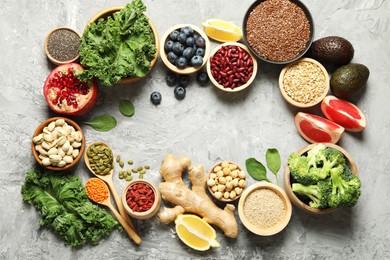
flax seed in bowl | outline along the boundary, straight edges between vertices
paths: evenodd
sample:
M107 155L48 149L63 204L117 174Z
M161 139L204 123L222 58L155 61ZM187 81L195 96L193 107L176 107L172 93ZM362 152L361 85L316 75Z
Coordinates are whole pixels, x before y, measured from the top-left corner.
M281 72L279 78L279 85L281 93L287 102L294 106L301 108L306 108L314 106L321 102L327 94L329 90L329 75L323 65L313 59L307 58L303 58L286 66Z
M274 184L263 181L254 184L247 188L243 193L239 201L238 208L239 217L244 226L253 233L263 236L268 236L276 234L283 230L286 227L290 220L292 212L292 206L285 192L278 186Z
M309 48L312 42L314 34L314 27L313 20L309 11L301 1L295 0L257 0L250 6L245 15L243 25L244 39L251 51L260 59L266 62L274 64L286 64L295 61L304 55Z

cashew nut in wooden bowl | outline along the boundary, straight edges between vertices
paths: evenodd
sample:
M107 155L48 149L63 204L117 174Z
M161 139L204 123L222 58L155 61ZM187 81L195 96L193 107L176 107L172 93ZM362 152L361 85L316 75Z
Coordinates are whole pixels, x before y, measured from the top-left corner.
M338 208L331 208L317 209L311 207L300 199L298 197L292 190L293 179L291 175L289 166L287 164L284 171L284 187L287 194L292 203L297 207L309 213L317 215L323 215L335 212ZM355 176L358 176L358 171L355 163L350 154L346 150L339 146L331 143L323 143L326 147L330 147L339 150L345 157L348 165ZM304 147L298 150L297 153L299 156L305 154L318 144L317 143L311 144Z
M241 195L246 186L246 173L242 170L240 166L233 162L229 161L224 161L216 164L210 169L207 181L207 187L211 195L216 199L223 202L231 202L235 201L240 198Z
M33 134L32 143L32 153L37 162L48 170L59 171L68 170L77 164L82 157L85 147L85 139L83 131L77 123L65 117L54 117L46 120L39 125Z
M116 12L121 10L125 7L121 6L112 6L114 7L109 7L104 9L100 11L96 14L87 22L87 26L92 23L96 22L100 19L104 19L112 15ZM160 44L159 43L159 39L158 32L156 27L149 17L144 13L144 14L148 19L149 24L153 32L155 43L156 51L155 55L153 59L150 63L150 72L154 67L155 66L158 59L159 49ZM128 84L133 83L137 81L142 78L136 77L130 77L128 78L124 78L120 80L121 85L122 84Z

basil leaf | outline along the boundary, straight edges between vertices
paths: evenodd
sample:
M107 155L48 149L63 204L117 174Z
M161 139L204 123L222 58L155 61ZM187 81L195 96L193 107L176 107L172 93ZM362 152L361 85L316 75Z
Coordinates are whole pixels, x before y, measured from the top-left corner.
M275 176L278 184L279 184L278 175L278 171L280 170L281 164L281 160L280 155L277 149L273 148L269 148L266 153L266 162L267 166L270 170Z
M128 100L120 100L119 107L120 112L125 116L130 117L134 115L135 109L135 108L132 102Z
M266 176L267 171L263 164L255 159L256 158L248 158L245 163L247 172L248 172L250 176L259 181L261 180L265 180L269 182L271 182Z
M113 116L105 114L101 115L99 115L95 117L90 121L88 122L84 122L84 124L89 125L95 129L97 131L108 131L112 129L117 125L117 121L116 120Z

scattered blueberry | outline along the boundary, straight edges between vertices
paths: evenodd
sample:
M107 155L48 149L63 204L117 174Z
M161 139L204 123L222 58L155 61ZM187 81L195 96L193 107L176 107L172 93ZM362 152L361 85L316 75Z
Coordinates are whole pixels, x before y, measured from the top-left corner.
M196 56L198 55L194 56L193 56L191 60L191 65L194 67L200 67L203 63L203 58L200 56Z
M176 86L174 90L174 94L176 98L176 99L181 100L185 98L186 93L186 89L183 87L179 85L180 86Z
M186 43L186 46L192 47L195 43L195 39L192 37L188 37L186 40L185 45Z
M179 31L175 30L172 32L171 32L169 36L172 41L176 41L177 39L177 37L179 33Z
M197 48L195 54L195 55L199 56L204 57L205 53L205 49L203 48Z
M204 38L200 36L197 40L196 38L196 42L195 42L198 47L203 48L205 47L205 40Z
M188 47L184 49L182 56L186 58L187 60L191 60L191 59L194 55L195 51L192 47Z
M199 35L195 33L193 36L194 40L196 41L200 36Z
M183 52L184 48L184 45L179 42L174 42L172 49L175 54L179 56L181 56Z
M181 29L180 31L186 34L186 36L189 36L193 34L194 32L192 27L188 26L182 28Z
M183 87L185 88L189 85L190 81L190 77L187 75L180 75L178 79L178 84Z
M175 64L179 69L183 69L187 66L188 62L186 58L182 56L181 56L177 59L176 60Z
M207 73L202 71L200 72L198 72L196 78L197 82L202 86L206 85L209 81L209 78Z
M172 51L167 54L167 58L170 63L175 64L176 59L177 61L178 56Z
M161 103L162 97L160 92L154 91L156 92L152 92L150 97L151 101L154 105L159 105Z
M171 87L176 86L178 82L178 78L176 74L172 72L169 72L166 76L165 78L167 85Z
M167 53L171 51L172 51L173 44L174 42L170 40L166 42L164 46L165 53L166 51Z
M185 33L181 32L180 32L177 37L177 41L181 43L181 44L185 44L186 42L187 37Z

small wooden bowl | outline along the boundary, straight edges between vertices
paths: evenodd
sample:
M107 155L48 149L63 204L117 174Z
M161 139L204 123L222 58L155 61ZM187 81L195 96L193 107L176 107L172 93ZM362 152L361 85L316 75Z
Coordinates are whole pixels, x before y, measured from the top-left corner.
M238 207L238 211L239 217L244 226L249 230L255 234L263 236L270 236L278 233L286 227L290 220L292 213L292 208L291 203L286 194L280 187L274 184L265 181L261 181L251 185L244 192L241 197L239 201ZM278 195L282 201L284 205L284 211L280 221L273 226L268 228L261 228L252 223L245 214L244 206L248 197L255 191L260 189L268 189L272 191ZM258 219L261 221L262 219Z
M162 37L161 39L160 48L160 56L162 60L166 67L172 71L178 74L192 74L200 70L207 62L210 51L210 42L207 36L203 31L203 30L196 26L191 24L178 24L169 28ZM168 41L170 33L174 31L187 26L191 27L194 31L195 32L205 39L205 54L203 58L203 62L201 66L197 67L187 66L186 68L182 69L177 68L176 66L169 62L168 57L167 59L167 54L164 49L165 43Z
M50 61L55 64L58 65L60 65L77 61L80 57L80 55L78 54L72 59L64 61L61 61L54 58L50 53L48 49L48 43L51 35L56 32L60 30L67 30L72 32L78 35L79 39L81 37L80 34L73 29L69 27L59 27L49 31L49 32L45 38L44 43L44 49L45 53Z
M207 64L207 72L211 82L213 83L213 85L217 87L217 88L227 92L237 92L242 90L248 87L253 82L256 77L257 72L258 68L258 64L256 59L245 45L237 42L228 42L221 44L218 46L212 51ZM243 49L248 53L253 62L253 70L252 75L248 81L243 85L240 86L233 89L229 88L226 88L217 82L217 81L213 76L211 71L212 71L210 60L212 56L214 56L216 52L222 48L224 46L232 46L232 45L241 47Z
M74 127L76 131L80 131L82 138L81 146L79 149L79 155L74 159L72 163L68 164L63 167L49 166L45 166L43 165L38 153L35 149L35 145L33 141L32 142L32 152L35 159L40 165L49 170L58 171L62 171L67 170L75 166L79 161L83 155L85 147L85 137L83 132L80 126L75 122L74 121L64 117L54 117L46 120L39 125L35 131L33 135L33 138L43 132L44 127L48 126L51 122L55 121L58 119L64 119L67 124L72 126Z
M147 219L153 217L158 211L160 207L161 203L161 196L159 191L154 184L151 183L151 182L144 179L136 179L138 180L133 180L128 183L125 187L122 193L122 203L124 207L126 212L132 217L138 219ZM129 187L138 183L140 183L148 185L153 191L155 196L154 204L152 206L149 210L142 212L136 212L131 209L127 203L126 196L127 191Z
M87 23L86 27L90 24L95 22L102 18L103 19L105 19L110 16L114 13L123 9L125 7L121 6L112 6L114 7L109 7L102 10L95 14ZM150 63L150 72L154 67L155 66L158 59L159 47L159 39L158 32L156 27L149 17L145 14L144 14L148 19L149 24L153 32L154 37L155 41L156 51L154 58ZM136 77L131 77L129 78L124 78L120 80L121 85L122 84L128 84L133 83L137 81L142 78Z
M317 215L323 215L335 212L338 208L334 208L316 209L311 207L299 199L292 190L292 178L290 173L290 169L287 164L284 171L284 187L287 194L292 203L297 207L309 213ZM346 158L347 162L353 173L356 177L358 175L358 171L355 163L350 154L344 149L337 145L330 143L323 143L325 146L337 149L338 150L343 153ZM297 153L300 155L304 154L318 144L310 144L298 150Z
M233 202L240 198L242 194L242 193L238 195L233 199L227 199L223 197L221 198L217 198L209 185L206 184L207 187L209 192L215 199L219 201L228 203ZM207 180L209 180L212 173L215 173L216 175L216 172L214 172L215 167L220 166L221 166L223 162L218 162L210 169ZM239 165L233 162L229 161L226 161L230 164L233 164L237 166L237 170L241 171L242 169ZM242 188L242 192L245 190L246 184L245 187L240 187ZM246 175L245 177L243 180L247 181L246 180ZM231 189L234 190L234 189L235 188Z
M324 66L317 61L313 59L309 58L303 58L285 66L282 70L279 77L279 85L280 91L285 100L290 104L296 107L303 108L307 108L315 106L323 100L329 91L330 86L330 82L328 73ZM308 104L298 102L290 97L285 90L283 82L284 76L286 72L291 66L295 65L301 62L308 62L312 63L316 65L320 68L323 73L325 77L325 84L326 84L325 88L323 92L315 101L311 103L306 103Z

